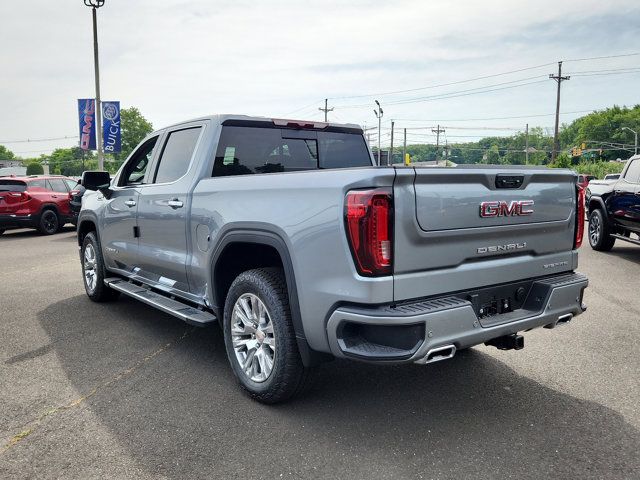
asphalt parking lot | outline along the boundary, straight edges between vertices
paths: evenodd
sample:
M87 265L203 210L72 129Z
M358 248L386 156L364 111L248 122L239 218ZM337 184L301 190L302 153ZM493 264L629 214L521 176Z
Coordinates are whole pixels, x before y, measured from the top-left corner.
M555 478L640 479L640 248L619 242L610 254L594 252L588 247L582 249L580 270L591 277L585 300L590 309L565 327L525 333L525 350L504 352L488 347L476 347L446 362L425 366L381 367L338 361L322 366L315 388L308 395L288 404L266 407L247 398L236 387L217 328L197 329L125 297L112 304L93 304L84 295L73 229L48 238L27 230L4 233L0 240L0 478L435 478Z

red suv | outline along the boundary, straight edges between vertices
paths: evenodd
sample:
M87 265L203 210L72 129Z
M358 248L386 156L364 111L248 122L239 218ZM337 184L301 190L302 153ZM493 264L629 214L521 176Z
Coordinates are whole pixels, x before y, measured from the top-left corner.
M0 234L11 228L36 228L43 234L50 235L56 233L67 223L75 223L77 218L70 208L70 200L78 183L73 179L61 176L41 176L20 176L0 177Z

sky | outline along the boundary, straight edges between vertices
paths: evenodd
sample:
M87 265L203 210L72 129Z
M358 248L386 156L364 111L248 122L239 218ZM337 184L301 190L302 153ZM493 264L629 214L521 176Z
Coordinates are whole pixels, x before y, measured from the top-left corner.
M431 128L442 124L448 142L472 141L486 135L510 135L527 124L552 130L557 84L547 76L557 72L557 62L563 60L563 72L572 78L562 83L561 122L568 122L591 111L614 105L640 105L640 2L634 0L593 1L589 0L477 1L438 2L431 0L357 1L161 0L107 0L98 13L102 100L119 100L123 107L135 106L158 128L194 117L218 112L322 120L324 99L329 98L329 121L357 123L369 128L377 125L374 100L379 100L384 110L382 144L388 143L391 119L398 130L409 127L409 143L435 143ZM80 0L2 0L0 39L0 142L22 157L40 156L60 147L78 145L77 99L95 96L91 12ZM66 137L50 141L38 139Z

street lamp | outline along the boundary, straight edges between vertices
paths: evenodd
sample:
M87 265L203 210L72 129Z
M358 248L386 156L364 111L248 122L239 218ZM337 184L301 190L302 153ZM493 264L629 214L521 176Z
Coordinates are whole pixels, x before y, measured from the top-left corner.
M104 5L105 0L84 0L84 5L92 8L93 32L94 60L95 83L96 91L95 103L96 123L97 148L98 162L98 170L104 170L104 164L102 138L102 116L100 94L99 69L98 44L97 29L97 19L96 10Z
M634 134L635 138L635 143L634 154L637 155L638 153L638 132L628 127L622 127L621 131L622 130L628 130Z
M378 100L375 100L375 102L378 107L378 110L374 109L374 113L376 116L378 120L378 166L382 165L381 164L381 120L383 116L383 109L382 109Z

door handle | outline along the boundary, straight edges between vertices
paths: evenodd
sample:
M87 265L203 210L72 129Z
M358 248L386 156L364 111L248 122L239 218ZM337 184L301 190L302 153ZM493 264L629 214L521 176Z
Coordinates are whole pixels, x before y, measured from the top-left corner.
M51 195L52 198L58 198L58 196L56 195Z
M125 200L124 204L129 207L132 207L136 206L136 201L135 201L131 199L126 201Z
M183 202L176 198L173 199L168 201L167 204L170 207L174 209L181 208L183 207Z

